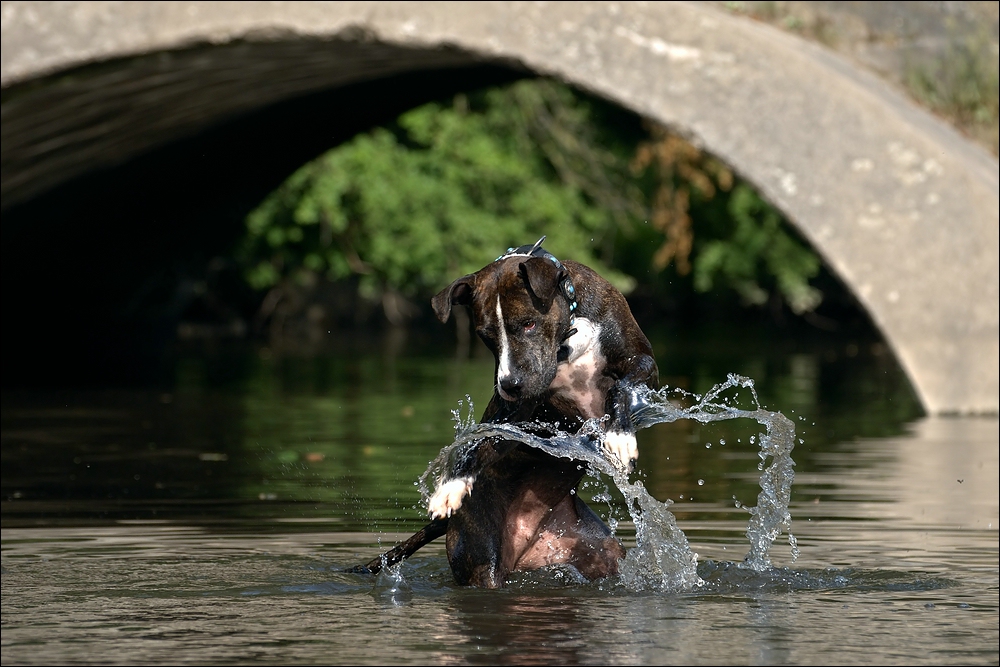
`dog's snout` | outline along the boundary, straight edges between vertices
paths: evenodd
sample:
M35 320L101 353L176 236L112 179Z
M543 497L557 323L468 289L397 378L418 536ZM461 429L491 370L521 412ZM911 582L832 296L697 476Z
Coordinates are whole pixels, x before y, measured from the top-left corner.
M523 388L523 382L517 375L507 375L499 379L499 385L502 395L509 400L515 399L519 398Z

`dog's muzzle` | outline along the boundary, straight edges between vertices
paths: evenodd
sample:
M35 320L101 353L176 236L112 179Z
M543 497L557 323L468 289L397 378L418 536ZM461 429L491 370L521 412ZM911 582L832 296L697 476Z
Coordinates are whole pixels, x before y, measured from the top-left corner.
M498 386L498 393L503 399L509 402L517 402L521 397L523 386L523 382L517 376L509 375L499 379Z

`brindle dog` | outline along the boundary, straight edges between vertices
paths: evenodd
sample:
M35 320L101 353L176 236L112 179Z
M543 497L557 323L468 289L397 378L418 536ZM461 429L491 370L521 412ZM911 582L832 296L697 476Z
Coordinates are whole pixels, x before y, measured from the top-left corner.
M637 402L636 386L657 387L657 369L649 342L637 324L623 295L593 270L578 262L561 262L541 248L542 238L534 245L513 249L476 273L458 279L431 299L437 318L446 323L455 304L469 307L477 333L495 357L495 392L480 421L486 422L530 423L538 435L548 435L558 423L561 430L575 432L586 419L608 417L601 443L608 458L627 471L638 456L631 415ZM407 557L431 540L446 534L446 551L457 583L490 588L502 587L510 572L532 570L555 564L571 565L589 580L615 575L625 551L604 522L579 498L576 489L587 467L582 462L556 457L519 442L490 438L454 453L427 506L433 520L409 539L356 571L373 572Z

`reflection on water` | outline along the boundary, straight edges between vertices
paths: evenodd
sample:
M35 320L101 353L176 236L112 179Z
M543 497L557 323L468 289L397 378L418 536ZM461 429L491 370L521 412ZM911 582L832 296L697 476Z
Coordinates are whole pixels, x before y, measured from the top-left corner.
M480 405L487 404L492 359L357 354L296 361L250 355L237 365L198 355L179 362L174 381L156 389L2 393L2 657L5 664L81 662L335 662L345 664L604 664L793 663L998 664L998 423L996 419L923 419L892 360L863 346L855 350L794 349L770 354L678 353L657 345L664 382L698 393L736 373L755 379L761 404L793 419L798 437L790 512L801 555L793 562L789 548L771 550L774 567L760 573L734 566L746 554L747 511L759 492L757 424L745 419L704 425L687 419L641 431L638 479L657 500L672 500L671 510L698 557L698 574L707 584L689 593L632 592L615 581L581 583L560 570L522 575L503 591L480 591L455 587L440 543L426 546L392 577L376 579L344 572L423 525L416 479L454 434L451 411L467 392ZM616 520L626 546L635 546L634 526L613 483L589 478L582 491L599 514Z

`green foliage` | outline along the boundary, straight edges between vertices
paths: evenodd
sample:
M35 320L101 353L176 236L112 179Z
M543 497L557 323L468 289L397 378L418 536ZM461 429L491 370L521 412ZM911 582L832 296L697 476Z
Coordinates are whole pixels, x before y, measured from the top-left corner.
M798 314L818 305L821 294L808 284L821 265L813 253L787 232L779 214L745 185L736 185L725 167L658 127L655 142L642 144L660 163L645 159L643 173L634 173L641 134L635 121L633 134L606 116L615 110L553 81L534 80L454 98L451 104L431 103L402 114L394 124L358 136L299 169L247 217L247 231L239 251L248 283L257 290L307 290L320 279L356 282L359 295L383 305L391 321L406 313L405 299L424 300L458 276L478 270L510 246L530 243L547 234L546 248L556 255L588 263L626 293L642 278L664 268L671 258L643 265L615 263L649 254L636 245L670 241L669 224L654 224L658 237L652 239L642 221L664 215L666 201L689 241L694 288L703 292L721 286L735 288L750 305L764 302L772 286ZM687 274L687 253L675 255Z
M944 52L936 59L915 60L906 64L905 81L910 91L918 101L940 114L975 139L989 146L994 154L998 154L998 120L1000 116L1000 68L997 61L995 44L986 27L963 40L953 36Z
M809 279L818 275L821 266L819 258L810 250L789 234L778 212L743 183L734 187L726 207L729 218L721 223L729 228L724 236L709 239L701 243L694 260L694 288L701 292L710 291L718 280L737 291L747 304L761 305L768 300L769 294L760 284L773 280L778 291L795 313L800 314L813 310L822 300L821 292L808 284Z
M621 288L629 290L633 281L601 261L594 251L613 230L621 208L596 205L602 195L593 181L609 181L608 170L586 166L615 164L616 158L593 141L587 105L578 103L569 89L550 83L525 82L472 97L457 96L453 105L429 104L403 114L393 128L381 128L357 137L301 168L249 215L242 257L249 267L246 278L257 289L272 287L284 279L304 281L312 273L334 281L356 276L362 294L377 300L387 290L410 297L430 295L458 276L478 270L509 246L533 242L545 233L551 235L545 246L557 255L573 257L597 267Z

